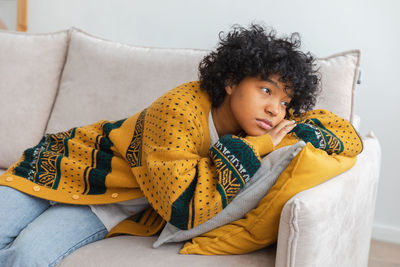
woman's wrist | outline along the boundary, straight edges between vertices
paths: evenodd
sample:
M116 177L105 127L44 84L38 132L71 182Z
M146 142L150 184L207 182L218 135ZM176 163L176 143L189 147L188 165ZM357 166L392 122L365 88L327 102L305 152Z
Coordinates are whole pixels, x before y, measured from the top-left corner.
M261 157L262 157L274 150L274 146L273 141L270 135L268 134L263 134L265 135L257 136L246 136L244 139L251 143L257 151L255 152Z

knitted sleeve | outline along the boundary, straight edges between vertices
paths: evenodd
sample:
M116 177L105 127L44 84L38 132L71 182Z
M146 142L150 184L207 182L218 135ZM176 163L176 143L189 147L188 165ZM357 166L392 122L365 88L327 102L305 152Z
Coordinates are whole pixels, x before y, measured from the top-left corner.
M266 154L273 149L272 141L269 136L264 136L261 138L251 137L253 138L246 137L245 139L232 135L225 135L211 148L209 153L217 172L217 189L221 196L223 209L231 201L255 173L261 165L260 151Z
M144 121L143 148L143 173L136 178L143 192L155 210L167 221L181 229L190 229L210 219L223 209L237 194L249 180L261 165L259 151L271 151L273 147L266 145L261 146L256 142L252 143L248 139L230 135L224 136L209 150L209 141L206 145L204 141L209 139L205 130L208 125L203 118L208 118L195 108L185 105L183 100L168 104L164 102L153 104L146 112ZM269 145L273 144L267 137L263 137Z

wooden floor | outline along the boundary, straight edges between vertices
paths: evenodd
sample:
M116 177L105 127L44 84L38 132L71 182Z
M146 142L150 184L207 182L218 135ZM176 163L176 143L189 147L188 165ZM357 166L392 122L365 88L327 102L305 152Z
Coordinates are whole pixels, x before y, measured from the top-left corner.
M371 240L371 244L368 267L400 267L400 245L398 244L389 243L375 240Z

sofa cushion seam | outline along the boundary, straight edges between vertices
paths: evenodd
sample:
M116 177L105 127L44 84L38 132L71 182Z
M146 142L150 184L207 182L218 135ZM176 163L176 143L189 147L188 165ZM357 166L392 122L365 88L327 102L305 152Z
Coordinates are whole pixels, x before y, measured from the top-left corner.
M295 198L293 201L293 203L290 211L289 228L288 246L287 253L287 262L286 266L290 267L294 267L295 265L295 258L297 246L298 237L299 237L298 217L298 213L300 208L299 199Z

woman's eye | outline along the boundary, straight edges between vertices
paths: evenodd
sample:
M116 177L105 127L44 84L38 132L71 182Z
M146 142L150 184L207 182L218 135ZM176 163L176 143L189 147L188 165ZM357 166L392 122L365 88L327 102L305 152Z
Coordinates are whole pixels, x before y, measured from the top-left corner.
M264 87L264 88L261 89L264 91L264 92L269 94L270 92L270 90L269 89Z
M281 102L283 106L287 107L289 104L288 102L284 101Z

